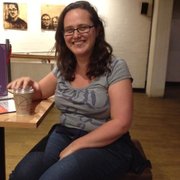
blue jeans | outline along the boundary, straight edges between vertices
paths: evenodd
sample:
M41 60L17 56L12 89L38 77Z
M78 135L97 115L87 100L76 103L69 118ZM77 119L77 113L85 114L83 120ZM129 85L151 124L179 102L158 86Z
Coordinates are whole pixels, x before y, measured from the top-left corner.
M74 140L77 138L77 134L60 132L54 130L50 136L44 152L31 152L26 155L20 162L10 176L10 180L59 180L108 180L110 179L114 180L119 179L130 169L132 162L132 155L131 148L124 142L123 137L119 139L113 143L107 146L100 148L90 148L82 149L71 154L59 161L59 153L65 148Z

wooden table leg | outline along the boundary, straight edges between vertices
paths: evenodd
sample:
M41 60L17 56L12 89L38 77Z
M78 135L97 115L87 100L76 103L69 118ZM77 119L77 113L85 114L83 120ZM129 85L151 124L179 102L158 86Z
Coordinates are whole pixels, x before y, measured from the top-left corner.
M5 136L4 127L0 127L0 180L4 180L6 179L5 166Z

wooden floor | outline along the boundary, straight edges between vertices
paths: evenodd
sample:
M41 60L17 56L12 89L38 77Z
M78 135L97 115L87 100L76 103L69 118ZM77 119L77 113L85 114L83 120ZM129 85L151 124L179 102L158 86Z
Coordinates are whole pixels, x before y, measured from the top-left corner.
M147 157L152 163L153 180L180 180L180 87L168 87L164 98L149 98L146 94L142 93L134 93L134 118L132 126L130 130L131 138L140 140ZM6 142L6 172L7 180L9 174L15 166L21 159L42 137L46 135L52 125L58 122L59 113L57 109L54 107L39 127L38 129L32 130L28 129L6 128L5 132Z

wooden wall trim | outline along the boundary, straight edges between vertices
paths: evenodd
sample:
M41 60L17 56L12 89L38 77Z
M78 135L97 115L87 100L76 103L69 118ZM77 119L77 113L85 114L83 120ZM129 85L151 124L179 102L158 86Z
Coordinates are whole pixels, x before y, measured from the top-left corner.
M41 59L46 60L56 60L56 57L55 56L41 55L37 55L23 54L12 53L11 56L11 58L21 58L34 59L34 60L36 59L40 59L43 60Z

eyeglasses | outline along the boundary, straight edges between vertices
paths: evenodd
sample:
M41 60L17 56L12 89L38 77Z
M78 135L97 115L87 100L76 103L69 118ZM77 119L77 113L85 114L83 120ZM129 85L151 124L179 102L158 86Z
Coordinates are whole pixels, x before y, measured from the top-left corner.
M12 9L8 9L8 11L13 12L17 11L18 10L14 8Z
M51 19L41 19L44 21L49 21Z
M93 26L94 28L94 25L91 26L85 25L84 26L76 28L77 29L70 29L72 28L66 29L65 28L63 32L64 36L72 36L73 35L75 30L78 30L76 31L80 34L88 33Z

